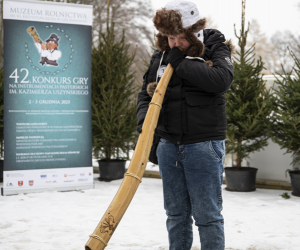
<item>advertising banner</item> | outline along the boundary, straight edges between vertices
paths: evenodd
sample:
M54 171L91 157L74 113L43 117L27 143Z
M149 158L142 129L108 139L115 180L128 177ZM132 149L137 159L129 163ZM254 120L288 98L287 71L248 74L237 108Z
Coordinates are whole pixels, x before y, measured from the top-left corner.
M77 189L83 187L92 187L93 183L92 172L91 95L91 56L92 6L74 4L56 3L36 1L4 0L3 5L4 31L4 171L3 194L21 193L28 189L57 188L58 190Z

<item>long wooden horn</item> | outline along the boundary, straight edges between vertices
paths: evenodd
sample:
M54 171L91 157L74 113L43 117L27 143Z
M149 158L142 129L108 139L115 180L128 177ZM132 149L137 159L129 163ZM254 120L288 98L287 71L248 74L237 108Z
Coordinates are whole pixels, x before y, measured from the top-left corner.
M107 246L108 242L122 218L128 207L141 181L147 164L150 152L153 141L154 131L157 125L161 107L167 87L174 70L169 63L160 81L159 82L149 106L142 128L142 132L139 136L137 144L127 172L121 185L115 196L101 220L85 245L85 250L102 250Z

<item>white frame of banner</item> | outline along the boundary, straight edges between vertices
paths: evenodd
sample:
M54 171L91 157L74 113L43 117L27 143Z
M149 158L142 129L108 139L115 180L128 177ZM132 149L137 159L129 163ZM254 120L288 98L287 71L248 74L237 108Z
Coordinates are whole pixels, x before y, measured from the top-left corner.
M93 166L81 166L83 167L67 168L39 169L25 170L19 170L3 171L3 186L1 189L1 195L11 195L25 193L52 191L75 191L94 188ZM3 0L3 19L20 20L42 22L46 22L70 24L92 26L93 17L92 13L93 5L81 5L70 3L47 2L31 0ZM32 18L28 13L28 17L24 16L21 12L18 16L16 12L10 13L13 5L17 3L19 6L15 8L28 9L28 3L32 3L37 9L40 5L43 10L47 4L47 11L53 12L55 15L58 6L63 7L68 11L62 11L62 13L66 13L67 17L65 17L63 21L56 17L48 21L44 19L45 13L40 17ZM80 14L82 18L77 18L73 15L69 16L68 12L75 13Z

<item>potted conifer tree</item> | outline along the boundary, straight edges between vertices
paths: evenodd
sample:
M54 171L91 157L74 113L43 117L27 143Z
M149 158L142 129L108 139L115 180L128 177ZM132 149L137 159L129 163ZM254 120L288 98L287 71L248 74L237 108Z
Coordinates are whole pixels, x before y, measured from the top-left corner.
M136 141L138 135L136 132L136 87L134 84L134 73L131 69L134 59L135 54L129 54L129 44L125 44L125 36L124 32L120 41L115 41L114 30L114 24L107 19L107 28L105 34L101 34L101 38L98 46L92 50L92 125L93 145L94 155L99 158L99 164L100 180L110 180L123 178L125 170L126 154L130 148L130 142ZM109 16L109 4L108 6L108 18Z
M249 157L250 153L261 150L267 145L267 141L269 137L267 131L267 123L268 117L271 111L270 98L270 91L266 89L261 73L264 67L262 59L255 61L254 56L255 44L246 50L247 44L247 36L250 24L248 24L248 29L245 31L245 0L242 0L242 23L239 37L235 28L235 34L238 39L238 43L239 49L236 50L237 56L233 57L234 78L230 90L225 94L226 100L228 124L227 128L226 149L227 153L233 153L236 157L235 166L225 168L227 190L232 191L254 191L257 168L242 166L242 161Z
M287 73L282 66L283 74L276 78L278 79L274 82L278 84L278 88L274 89L274 94L271 99L273 110L269 125L269 130L272 140L279 145L282 149L286 149L286 153L292 153L293 159L291 163L295 168L292 170L288 170L291 180L292 194L300 197L300 169L296 168L295 166L300 163L300 61L291 50L290 54L294 60L295 65L292 71Z

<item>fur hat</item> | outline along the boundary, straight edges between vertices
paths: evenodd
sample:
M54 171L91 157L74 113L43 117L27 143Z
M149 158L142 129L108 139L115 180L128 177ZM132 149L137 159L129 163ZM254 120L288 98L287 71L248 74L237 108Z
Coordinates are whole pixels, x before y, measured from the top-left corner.
M157 48L162 51L169 51L170 49L167 36L172 35L176 36L182 33L185 33L187 41L192 45L186 50L185 54L189 56L198 57L202 55L204 51L203 36L203 30L205 27L206 21L205 17L201 19L197 7L194 3L184 0L174 0L168 3L167 3L165 7L157 11L153 19L154 24L156 28L159 32L157 35L156 44Z

